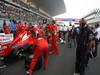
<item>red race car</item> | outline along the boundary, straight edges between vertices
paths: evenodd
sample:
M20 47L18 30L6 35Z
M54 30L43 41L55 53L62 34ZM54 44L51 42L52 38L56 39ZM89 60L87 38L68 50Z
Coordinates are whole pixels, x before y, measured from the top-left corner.
M10 42L2 44L1 45L0 52L0 56L8 56L13 52L15 52L14 55L18 55L16 54L21 51L20 48L22 49L23 47L27 45L31 45L32 43L32 38L30 33L28 32L30 31L26 31L22 32L15 36L14 40Z
M31 34L29 30L27 31L28 30L21 32L17 35L15 36L13 41L7 43L1 44L0 45L0 58L4 58L2 59L0 59L1 62L3 60L7 62L6 58L7 59L10 58L10 59L18 56L19 57L23 56L24 54L25 60L25 68L28 68L28 66L31 62L32 57L29 57L33 55L33 50L31 50L31 46L33 42L32 39L33 39ZM42 65L42 57L40 57L39 62L37 64L36 69L40 69Z

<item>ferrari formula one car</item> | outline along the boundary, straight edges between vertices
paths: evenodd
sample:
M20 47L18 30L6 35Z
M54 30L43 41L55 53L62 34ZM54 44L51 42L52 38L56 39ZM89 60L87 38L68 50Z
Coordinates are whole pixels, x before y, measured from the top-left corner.
M28 70L29 66L28 65L30 64L32 57L29 57L34 55L33 51L34 52L31 48L33 41L32 40L32 36L30 32L29 31L25 31L23 32L22 32L15 36L14 40L10 42L6 43L0 44L0 63L2 61L7 62L8 60L9 59L17 57L25 57L25 68L27 68ZM42 64L42 57L39 58L36 68L37 66L36 70L37 69L41 68Z

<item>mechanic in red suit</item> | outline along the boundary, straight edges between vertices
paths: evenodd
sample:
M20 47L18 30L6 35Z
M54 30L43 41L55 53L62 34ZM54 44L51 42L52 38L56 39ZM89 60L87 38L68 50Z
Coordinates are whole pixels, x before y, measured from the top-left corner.
M52 21L51 26L51 31L57 31L57 26L55 21Z
M19 21L16 26L16 32L19 33L22 31L21 26L22 26L21 21Z
M51 53L54 54L59 54L59 52L57 42L58 37L57 32L57 26L55 22L56 21L52 21L51 26L51 32L52 30L51 34L52 33L50 38L51 44L51 49L52 47Z
M6 25L6 21L4 19L3 28L3 32L6 34L10 34L10 31L9 26Z
M55 33L57 32L53 32L50 38L51 45L51 49L52 49L50 53L53 54L59 54L59 51L57 43L58 35Z
M36 38L32 41L34 41L33 46L32 46L35 51L34 50L34 55L31 62L29 70L28 69L26 73L29 75L32 75L32 72L35 68L35 66L37 62L39 57L43 54L44 54L44 63L43 68L46 69L48 65L48 45L47 40L40 35L39 34L37 39L35 36L36 36L36 32L32 31L31 31L33 38Z
M56 27L55 21L52 21L51 23L46 26L48 34L50 35L48 36L51 36L53 31L57 30L57 25Z
M48 34L50 35L48 36L52 35L52 23L51 23L46 26Z
M45 33L41 28L39 31L39 36L43 37L44 39L45 37Z
M45 33L41 27L41 29L37 26L32 27L32 28L35 32L36 30L36 34L37 32L40 37L41 34L41 37L45 37Z
M20 22L16 25L17 29L17 31L16 29L17 34L28 29L30 27L25 23L26 24L21 24L21 22Z

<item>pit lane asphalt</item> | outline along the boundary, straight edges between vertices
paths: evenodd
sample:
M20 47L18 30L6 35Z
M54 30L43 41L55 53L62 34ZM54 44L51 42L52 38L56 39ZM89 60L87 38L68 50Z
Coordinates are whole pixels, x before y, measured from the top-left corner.
M45 71L42 69L40 69L40 70L33 73L33 75L73 75L75 66L75 47L69 48L68 48L67 44L60 44L59 46L60 54L58 55L49 55L49 64L47 70ZM22 60L18 60L20 61L15 62L11 64L10 64L4 74L3 72L1 75L26 75L25 72L24 65L24 61ZM98 52L98 56L94 59L90 60L89 62L88 69L87 67L86 71L85 75L100 75L100 52L99 48L100 50L100 46L99 44Z

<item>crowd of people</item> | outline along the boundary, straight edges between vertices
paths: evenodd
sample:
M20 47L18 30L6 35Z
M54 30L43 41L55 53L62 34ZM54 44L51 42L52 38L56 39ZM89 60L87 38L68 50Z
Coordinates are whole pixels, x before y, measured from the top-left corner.
M59 53L58 44L57 46L58 32L58 28L55 21L50 22L50 24L46 25L47 24L39 25L38 24L32 25L30 22L29 24L25 22L26 23L22 24L21 21L17 22L13 20L10 21L9 25L7 25L5 20L4 20L2 32L6 34L13 34L14 36L14 37L22 32L26 31L30 31L28 32L31 33L33 39L32 42L33 40L32 47L33 51L34 49L34 57L32 59L29 70L28 69L26 73L30 75L32 75L32 72L35 68L35 66L39 58L39 55L40 57L43 53L44 55L44 69L46 69L48 65L48 54L51 53L49 54L54 54L58 55ZM51 47L49 51L49 48L48 44L49 44L51 44Z
M70 48L72 47L72 43L73 41L76 49L76 56L75 71L74 75L84 75L85 71L85 69L88 65L88 62L90 58L95 58L97 55L97 51L98 45L100 38L100 28L98 23L96 24L94 28L92 27L94 26L90 26L86 23L85 19L82 18L79 23L80 26L78 27L73 26L69 25L72 27L68 28L66 25L58 26L57 25L55 21L53 21L48 24L38 25L39 24L32 25L31 23L29 24L26 23L22 24L20 20L17 24L16 21L10 21L10 24L8 25L6 25L6 21L4 21L3 26L3 31L6 35L7 34L13 33L14 35L14 36L20 33L21 32L25 31L30 30L31 35L32 33L33 41L34 41L32 45L33 50L35 51L34 54L34 55L31 62L29 70L26 71L27 74L32 75L32 71L34 70L36 63L38 59L41 54L44 54L44 66L43 66L45 70L48 66L48 54L54 54L58 55L59 53L58 43L64 43L65 45L66 41L66 38L68 39L68 47ZM49 44L51 44L51 47L49 51L49 48ZM69 36L67 37L65 36ZM59 38L59 42L58 40Z

